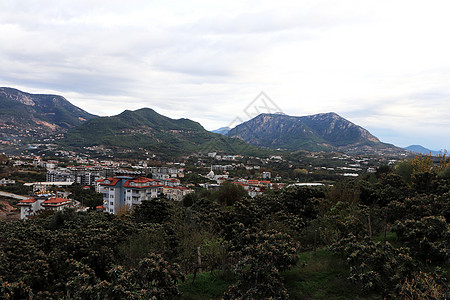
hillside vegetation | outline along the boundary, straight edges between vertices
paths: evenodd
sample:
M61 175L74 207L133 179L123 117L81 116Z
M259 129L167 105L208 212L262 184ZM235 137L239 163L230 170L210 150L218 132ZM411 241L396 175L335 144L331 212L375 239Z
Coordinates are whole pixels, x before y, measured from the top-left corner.
M445 299L449 292L448 285L450 227L450 160L444 156L436 166L425 156L399 163L392 169L388 167L379 168L377 173L358 179L343 180L328 188L291 188L272 192L251 200L239 186L225 184L216 192L200 191L177 203L163 199L145 201L133 211L123 210L118 216L95 211L80 213L68 210L53 214L45 213L31 220L8 223L0 222L0 297L18 299L30 298L109 299L174 299L178 297L188 299L220 298L229 299L266 299L270 297L278 299L373 299Z
M125 111L117 116L107 117L98 117L70 130L60 143L65 146L77 148L99 146L115 149L147 149L152 152L165 156L179 156L196 152L206 153L216 151L221 151L232 154L260 154L267 153L267 150L259 149L244 142L207 131L198 123L188 119L172 119L161 115L149 108L145 108L134 111Z

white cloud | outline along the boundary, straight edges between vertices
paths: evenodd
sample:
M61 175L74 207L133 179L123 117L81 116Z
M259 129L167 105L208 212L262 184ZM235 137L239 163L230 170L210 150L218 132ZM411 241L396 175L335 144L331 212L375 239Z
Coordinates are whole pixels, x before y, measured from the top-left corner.
M0 2L0 85L18 87L31 92L49 92L62 94L75 104L93 113L104 115L116 114L125 109L135 109L146 106L172 117L188 117L200 122L208 129L228 125L262 89L288 114L299 115L333 111L379 134L380 139L399 144L411 143L437 148L449 148L450 116L448 101L450 93L450 44L446 37L450 22L447 16L449 5L446 1L330 1L320 0L272 2L268 1L109 1L80 0L76 1L10 1Z

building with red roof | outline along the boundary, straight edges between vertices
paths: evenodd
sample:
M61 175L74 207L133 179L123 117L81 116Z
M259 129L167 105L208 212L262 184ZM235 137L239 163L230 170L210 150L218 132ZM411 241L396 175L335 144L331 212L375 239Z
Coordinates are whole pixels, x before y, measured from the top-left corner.
M98 187L97 191L104 194L104 206L106 212L114 214L118 213L122 207L126 206L132 208L139 204L143 201L155 198L162 194L162 186L157 180L144 177L135 178L124 176L119 176L117 177L97 180Z
M31 198L19 201L17 204L21 209L20 218L25 219L31 216L36 215L39 211L47 209L54 210L61 210L72 206L72 201L64 198L60 198L54 197L50 198L48 197L55 194L50 194L45 196L39 195L34 198Z

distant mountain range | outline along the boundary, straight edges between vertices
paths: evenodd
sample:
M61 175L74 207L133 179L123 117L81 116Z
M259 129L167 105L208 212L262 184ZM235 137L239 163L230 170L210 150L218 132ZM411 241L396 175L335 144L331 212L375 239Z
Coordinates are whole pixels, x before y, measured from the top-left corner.
M420 145L410 145L410 146L403 148L405 149L412 152L420 154L429 155L437 155L442 154L442 152L428 149Z
M221 128L214 130L211 131L211 132L220 134L225 135L232 129L229 127L221 127Z
M73 105L62 96L34 94L26 93L12 88L0 87L0 140L6 141L17 139L25 139L42 137L51 134L65 131L95 117L97 117Z
M227 136L241 139L253 145L275 149L283 149L293 151L301 149L311 151L344 151L357 152L402 151L404 150L382 142L363 128L343 118L335 113L323 113L312 115L299 117L277 114L262 114L235 127L228 132Z
M92 147L107 148L117 152L143 151L157 153L163 156L176 156L197 152L211 152L220 151L238 154L257 155L274 151L268 149L278 149L290 151L304 150L309 151L339 151L361 153L406 153L403 149L382 142L363 128L341 117L335 113L326 113L299 117L280 114L262 114L233 128L224 127L212 132L207 131L198 123L188 119L173 119L161 115L148 107L134 111L126 110L119 115L108 117L99 117L89 113L73 105L62 96L29 94L12 88L0 88L0 143L16 145L32 141L40 141L44 137L57 134L61 135L56 141L62 148L81 149Z

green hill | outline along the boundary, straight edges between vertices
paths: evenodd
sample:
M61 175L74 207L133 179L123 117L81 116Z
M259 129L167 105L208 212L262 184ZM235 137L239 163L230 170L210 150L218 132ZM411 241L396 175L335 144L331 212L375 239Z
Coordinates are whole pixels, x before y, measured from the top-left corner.
M60 143L65 146L74 147L84 147L101 146L118 150L122 149L135 150L141 148L166 156L177 156L197 152L206 153L216 151L221 151L232 154L250 154L257 155L268 151L250 145L240 140L234 139L207 131L198 123L188 119L172 119L159 114L150 108L144 108L134 111L127 110L118 115L110 117L97 117L68 131L65 138Z

